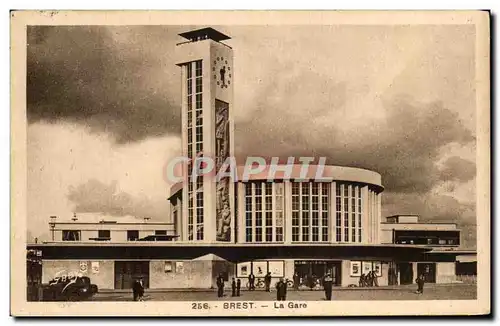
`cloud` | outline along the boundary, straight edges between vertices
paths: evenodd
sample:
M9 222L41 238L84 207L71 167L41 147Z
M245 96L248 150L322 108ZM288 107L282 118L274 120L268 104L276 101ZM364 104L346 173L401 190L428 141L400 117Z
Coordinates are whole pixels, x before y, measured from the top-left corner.
M177 70L173 63L172 51L175 33L165 27L151 29L123 27L83 26L74 27L58 26L35 26L28 28L27 65L27 109L29 122L45 121L50 122L65 121L74 122L90 127L92 131L107 132L119 143L144 140L148 137L179 133L180 125L179 99L172 83L178 79Z
M450 157L444 162L443 167L440 172L440 176L441 180L446 181L453 181L466 182L473 179L476 175L476 168L475 163L457 156Z
M169 185L164 178L164 166L171 158L179 154L180 143L177 137L166 136L118 146L107 134L91 132L79 124L57 123L49 124L39 122L28 126L28 232L42 240L48 238L48 228L49 216L56 215L61 220L68 220L73 216L73 212L91 212L99 215L105 212L113 216L136 215L136 217L149 217L164 221L169 221L168 204ZM88 216L80 218L83 222Z
M97 212L119 217L132 216L139 218L150 218L158 220L164 220L168 218L168 206L165 199L157 200L152 200L146 196L138 197L119 190L117 181L107 184L95 179L90 180L75 187L70 185L67 198L75 204L75 212L81 212L85 213L90 212L96 213Z
M406 96L383 101L385 116L379 119L369 119L358 129L346 129L346 119L339 119L345 113L337 113L338 120L333 117L327 119L316 114L319 112L328 112L328 104L307 106L309 99L301 97L302 93L291 90L274 102L270 102L256 110L254 116L244 123L236 125L237 154L240 161L244 161L246 155L270 157L277 156L286 161L287 156L323 156L327 158L327 164L344 165L369 169L382 173L384 186L394 192L425 193L441 181L437 162L441 156L441 148L451 143L467 145L475 140L471 132L459 122L458 114L445 107L440 102L426 103L418 102ZM317 85L326 85L335 93L335 89L318 76ZM460 168L453 158L448 164L452 164L451 168ZM322 93L314 93L319 98L315 103L322 102ZM467 171L467 176L471 175L470 167L463 166ZM337 92L342 92L343 87L338 87ZM296 112L292 117L287 111ZM286 79L278 82L289 83Z

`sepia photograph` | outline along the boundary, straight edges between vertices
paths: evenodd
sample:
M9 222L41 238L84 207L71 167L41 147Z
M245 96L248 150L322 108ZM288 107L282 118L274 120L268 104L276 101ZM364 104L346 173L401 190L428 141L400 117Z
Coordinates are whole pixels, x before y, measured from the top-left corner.
M12 97L12 208L11 225L12 314L17 315L243 316L434 315L481 314L490 313L490 117L489 15L488 11L343 12L220 12L140 12L12 11L11 15Z

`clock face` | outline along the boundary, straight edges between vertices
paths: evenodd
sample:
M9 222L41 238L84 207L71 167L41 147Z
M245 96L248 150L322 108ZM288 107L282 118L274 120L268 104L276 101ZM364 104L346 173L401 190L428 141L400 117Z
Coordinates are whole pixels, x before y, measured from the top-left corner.
M232 71L227 59L221 56L216 58L213 63L214 63L212 70L213 74L213 77L216 82L217 86L223 89L228 87L231 83L232 77Z

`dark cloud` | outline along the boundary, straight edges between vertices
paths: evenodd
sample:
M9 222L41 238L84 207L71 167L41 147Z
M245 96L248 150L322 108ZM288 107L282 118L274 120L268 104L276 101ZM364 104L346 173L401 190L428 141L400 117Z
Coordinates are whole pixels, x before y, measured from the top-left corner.
M173 51L176 34L164 27L159 27L150 29L143 27L67 27L63 26L51 27L28 27L27 82L27 99L28 121L32 123L40 120L55 122L62 120L84 124L93 130L107 132L113 136L118 143L141 140L151 136L158 136L168 133L178 133L180 129L180 113L178 97L174 92L178 77L176 68L173 61ZM126 37L126 41L120 41L120 37Z
M443 106L441 102L419 103L407 97L399 97L385 102L386 118L383 123L375 123L368 128L345 131L345 121L328 121L326 125L315 113L325 108L317 105L312 109L300 110L285 96L274 106L259 107L248 121L236 125L237 153L239 161L244 161L247 155L268 157L279 156L285 161L287 156L325 156L328 164L358 167L377 171L382 175L384 184L388 190L409 193L424 193L428 191L441 180L438 167L435 163L439 158L441 147L451 143L466 144L474 140L471 131L463 126L456 113ZM453 168L459 168L452 159ZM298 114L290 114L285 111L298 112Z
M168 206L165 200L155 200L146 196L141 198L135 197L127 193L118 190L117 181L109 185L94 179L92 179L76 187L70 187L67 198L75 204L75 211L82 213L103 213L115 216L133 216L139 218L145 218L147 217L158 220L165 220L168 216Z
M476 175L476 167L475 163L464 159L457 156L454 156L447 159L444 163L443 167L440 172L441 180L446 181L453 181L466 182L473 179Z

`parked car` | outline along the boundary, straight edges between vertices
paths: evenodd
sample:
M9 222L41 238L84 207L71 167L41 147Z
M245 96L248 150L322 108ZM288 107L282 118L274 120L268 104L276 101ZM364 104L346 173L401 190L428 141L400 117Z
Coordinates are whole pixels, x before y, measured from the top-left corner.
M85 276L76 276L74 277L56 277L47 284L43 284L43 301L81 301L89 299L99 291L97 285L91 283L90 278Z

